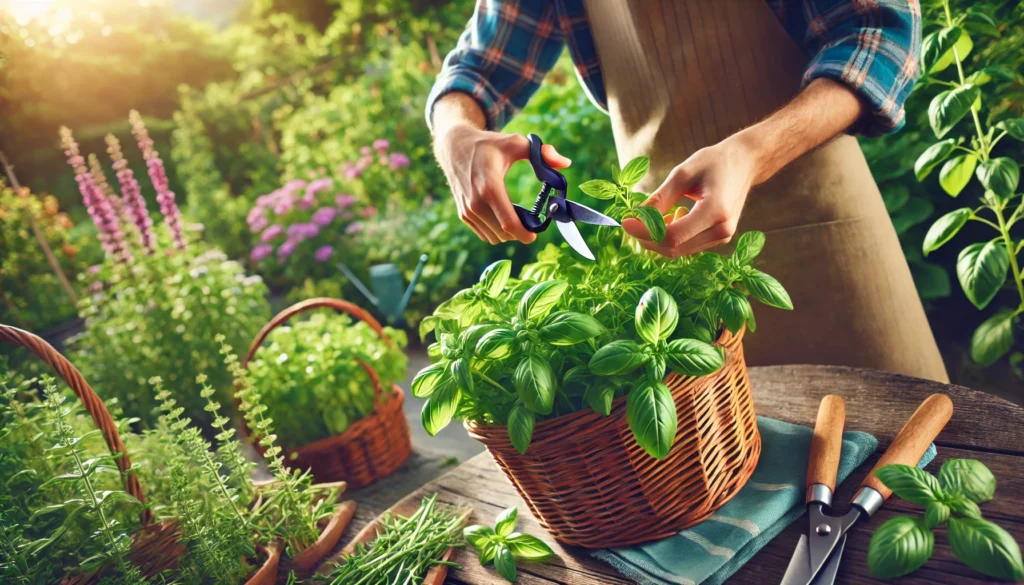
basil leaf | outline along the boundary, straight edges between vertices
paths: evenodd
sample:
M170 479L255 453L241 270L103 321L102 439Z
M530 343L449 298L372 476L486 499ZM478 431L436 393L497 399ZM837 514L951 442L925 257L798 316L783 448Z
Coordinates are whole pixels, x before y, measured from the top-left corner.
M482 359L503 359L511 355L516 343L516 334L513 330L504 328L499 328L491 331L481 337L475 348L474 355Z
M491 542L491 538L495 533L493 529L487 526L477 525L467 527L463 531L464 538L478 553L482 554L487 544Z
M607 376L625 374L631 372L645 362L647 358L641 351L640 347L636 342L629 340L616 340L600 348L592 357L589 363L589 369L594 374Z
M982 517L981 511L977 504L961 494L954 494L946 500L952 512L964 517L977 519Z
M678 308L675 301L666 291L659 287L652 287L644 293L639 302L635 311L635 322L637 333L647 342L653 344L668 338L676 328L679 317Z
M775 278L758 270L750 268L741 280L754 298L766 305L786 310L792 310L793 306L789 294Z
M868 565L871 575L877 578L894 578L906 575L921 567L933 555L934 543L934 535L920 519L898 516L888 520L877 529L870 540L868 555Z
M515 558L534 561L542 561L554 556L553 550L543 541L538 538L528 534L520 533L513 533L506 538L506 543Z
M421 411L422 425L429 435L434 436L441 430L449 424L458 406L460 398L460 391L454 380L449 379L440 384L426 400Z
M552 369L548 362L535 355L530 355L523 359L515 371L513 378L513 383L520 399L529 409L538 414L546 415L552 413L556 383Z
M973 41L967 32L963 32L956 41L953 48L955 49L961 61L964 61L971 52L973 48ZM943 54L932 67L932 72L936 72L944 70L954 63L954 55L952 49Z
M951 28L945 28L927 35L922 42L922 67L925 72L932 73L937 73L948 67L951 62L940 63L940 59L950 52L964 31L956 26Z
M756 231L748 231L741 235L737 241L736 246L731 256L734 261L741 265L748 265L759 255L763 248L765 241L765 236L762 232Z
M422 369L413 380L411 386L411 391L414 397L419 398L426 398L430 396L445 377L448 369L448 364L446 361L433 364Z
M875 472L876 476L900 498L909 502L926 505L932 502L941 500L942 491L938 481L932 474L913 466L898 464L890 464L882 467Z
M480 553L479 558L481 565L486 565L494 560L497 548L497 543L492 540L488 540L488 542L483 545L483 549Z
M615 198L620 192L620 188L615 184L609 181L603 180L590 180L579 185L580 190L584 193L594 198L602 200L610 200Z
M507 545L500 543L496 545L494 561L496 571L509 582L514 583L517 575L513 556Z
M745 295L741 292L732 288L725 288L716 295L718 311L727 329L734 334L738 332L752 317L752 309Z
M986 320L975 330L971 340L971 357L977 363L984 366L990 366L1011 350L1014 342L1013 324L1017 320L1012 309L1004 308Z
M627 420L637 442L648 454L657 459L661 459L668 455L674 441L678 423L674 400L668 387L660 381L654 382L647 381L627 395Z
M1020 548L1009 533L993 523L983 519L959 518L949 519L948 534L950 545L955 555L968 566L986 575L1015 582L1024 579L1024 563L1022 563Z
M472 394L474 386L469 364L469 360L460 358L451 362L449 371L452 377L461 391Z
M507 537L514 531L517 520L518 511L516 507L512 507L504 510L496 517L495 532L499 537Z
M479 281L487 295L492 298L497 298L502 293L511 273L511 260L505 259L493 263L486 267L482 273Z
M970 245L962 250L957 261L957 275L967 298L979 309L983 309L995 296L1004 283L1010 262L1009 256L1001 241L990 241L986 243L978 242Z
M609 416L610 414L615 395L615 388L608 385L602 385L600 386L592 386L587 388L584 394L584 399L589 406L595 411L605 416Z
M915 175L918 181L922 181L929 175L932 170L945 160L955 149L957 142L953 139L947 139L934 144L925 150L918 158L915 163L914 168Z
M510 439L513 445L520 454L525 454L532 440L535 422L535 415L521 402L517 402L510 413L508 420L508 428Z
M724 356L722 350L708 343L694 339L684 339L671 340L668 344L667 360L672 369L677 373L690 376L702 376L717 372L724 364Z
M517 314L520 321L544 318L553 309L568 286L568 282L561 280L550 280L534 285L525 292L519 304Z
M419 325L418 330L421 342L424 342L426 338L437 326L439 318L432 316L427 316L422 319Z
M458 352L460 357L471 357L477 346L480 339L490 332L498 328L497 324L479 324L472 326L465 330L459 338L458 344L459 350Z
M557 346L568 346L583 342L599 335L604 332L604 328L598 320L588 315L569 311L560 311L550 315L541 322L538 332L542 341Z
M945 163L940 171L939 180L940 185L947 194L955 198L966 186L969 182L975 170L977 163L977 157L973 154L965 154L950 159Z
M626 164L620 172L617 180L620 185L629 189L641 181L648 171L650 164L650 158L645 156L641 156L633 159Z
M932 502L927 505L924 520L927 528L932 529L942 525L949 519L951 511L950 507L944 502Z
M943 463L938 475L938 479L943 489L947 491L960 493L976 503L983 503L993 499L996 487L996 478L989 469L981 461L970 459L950 459Z
M998 129L1004 131L1011 137L1019 141L1024 141L1024 118L1017 118L1015 119L1004 120L994 125Z
M968 222L974 212L969 208L961 208L948 213L940 218L931 226L924 239L923 248L923 252L926 256L931 252L937 249L954 237L964 225Z
M1020 179L1020 174L1017 162L1007 157L998 157L983 162L977 169L977 177L985 188L992 191L997 195L1003 198L1009 197L1015 193Z
M655 354L647 361L647 369L648 379L652 381L659 381L665 379L667 364L664 356Z
M631 210L629 214L642 222L647 230L651 240L656 243L660 243L664 238L667 232L667 228L664 217L657 208L650 206L642 205Z
M959 88L944 91L934 97L928 107L929 122L937 138L943 138L962 118L968 114L976 100L980 97L980 88L973 86L964 86Z

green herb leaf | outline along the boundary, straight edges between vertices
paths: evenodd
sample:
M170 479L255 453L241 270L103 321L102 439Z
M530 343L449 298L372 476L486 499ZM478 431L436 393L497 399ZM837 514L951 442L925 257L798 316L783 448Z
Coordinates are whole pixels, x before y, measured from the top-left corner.
M1024 118L1017 118L1015 119L1004 120L994 125L998 129L1007 132L1007 135L1019 141L1024 141Z
M732 288L724 288L716 295L718 311L727 329L735 334L752 318L752 309L745 295L741 292Z
M958 518L950 518L948 528L948 536L951 548L956 556L970 567L986 575L1015 582L1024 579L1024 563L1022 563L1020 548L1011 535L995 524L984 519Z
M424 342L427 336L436 329L439 319L433 316L428 316L421 319L418 330L421 342Z
M484 551L491 542L491 537L495 535L494 530L487 526L477 525L473 525L463 529L463 535L465 539L478 553L482 555Z
M950 459L943 463L938 475L939 483L945 491L960 493L976 503L983 503L993 499L996 487L996 479L988 467L978 460L968 459Z
M551 312L568 286L568 282L561 280L550 280L535 285L528 289L520 301L517 314L520 321L539 319L543 318Z
M589 363L589 369L593 374L608 376L625 374L633 371L645 362L647 358L641 351L640 347L636 342L629 340L616 340L602 347L594 354Z
M749 231L742 234L737 241L736 246L731 256L734 261L741 265L749 265L761 252L765 243L765 235L759 231Z
M538 332L542 341L557 346L569 346L589 340L603 333L605 329L598 320L588 315L569 311L559 311L550 315L541 322Z
M672 340L668 344L667 360L672 370L680 374L691 376L703 376L713 373L721 368L724 364L724 355L721 349L702 341L684 338Z
M1020 172L1017 162L1007 157L1000 157L987 160L979 165L976 173L979 180L985 188L992 191L997 195L1003 198L1009 197L1015 193L1020 179Z
M970 245L962 250L957 261L957 275L967 298L979 309L983 309L995 296L1005 281L1010 262L1009 256L1004 245L999 241L994 240L987 242L978 242Z
M911 272L915 286L920 297L927 300L945 298L951 295L952 289L951 280L943 267L937 264L921 261L915 261L910 263Z
M642 180L648 171L650 164L650 157L642 156L633 159L625 165L619 174L618 179L619 184L624 187L630 189Z
M513 383L520 399L529 409L538 414L546 415L552 412L555 394L556 382L552 369L548 362L536 355L530 355L523 359L517 368L513 376Z
M952 512L964 517L977 519L982 517L981 511L977 504L961 494L953 494L947 498L947 502Z
M509 548L503 542L496 545L494 561L496 572L511 583L515 582L517 576L516 567L514 562L514 558Z
M963 32L956 41L953 48L955 49L961 61L964 61L971 52L973 48L973 41L967 32ZM932 68L931 72L938 72L944 70L954 63L954 54L951 49L941 56L935 63Z
M926 505L934 501L941 501L942 491L938 481L933 475L914 466L891 464L882 467L875 472L876 476L900 498L909 502Z
M665 237L667 230L664 218L660 211L656 208L651 206L642 205L631 210L629 215L641 221L647 230L651 240L656 243L660 243Z
M469 364L469 360L460 358L451 362L450 367L450 372L458 387L462 391L472 395L474 386Z
M969 182L975 170L978 158L973 154L963 154L950 159L943 165L940 171L939 180L940 185L946 193L955 198L966 186Z
M600 385L598 386L591 386L587 388L584 395L584 399L589 406L595 411L605 416L609 416L610 414L615 394L615 388L608 385Z
M615 198L620 192L620 188L614 183L604 180L590 180L579 185L580 190L584 193L594 198L602 200L610 200Z
M943 60L940 64L940 59L952 51L953 47L961 37L963 30L957 27L952 27L933 32L925 37L922 43L922 69L929 73L937 73L948 67L951 62Z
M914 168L915 175L918 181L923 181L930 173L937 166L948 158L950 154L954 151L957 144L954 139L947 139L934 144L925 150L918 158L915 163Z
M635 322L637 333L647 342L653 344L666 339L670 336L677 326L679 317L678 308L674 299L666 291L659 287L652 287L644 293L637 306L635 313Z
M501 537L507 537L514 531L517 520L518 512L516 507L512 507L504 510L500 513L496 519L495 530L496 534Z
M482 273L479 281L487 295L492 298L497 298L502 293L511 273L511 260L505 259L493 263L486 267Z
M678 423L674 400L668 387L660 381L654 382L646 381L627 395L627 420L637 442L648 454L657 459L661 459L668 455L674 441Z
M532 441L532 435L534 430L535 420L535 414L530 410L521 402L517 402L509 414L508 423L508 428L510 439L513 445L520 454L525 454Z
M973 333L971 341L971 357L977 363L983 366L990 366L1011 350L1014 342L1014 322L1019 319L1011 308L1003 308L983 322Z
M923 252L926 256L931 252L937 249L954 237L959 231L969 220L973 212L970 208L961 208L948 213L940 218L931 226L924 239L923 248Z
M980 96L980 88L973 86L965 86L959 88L943 91L932 99L928 109L929 121L937 138L943 138L962 118L968 114L972 106Z
M499 328L491 331L481 337L475 348L474 355L482 359L503 359L512 354L516 344L516 334L513 330L504 328Z
M789 294L775 278L765 273L755 269L749 269L742 279L743 283L747 288L752 296L762 303L770 306L786 310L792 310L793 306Z
M426 399L421 412L422 425L429 435L434 436L441 430L449 424L458 406L460 398L460 391L454 380L449 379L438 385L430 396Z
M553 550L543 541L538 538L528 534L520 533L513 533L507 537L506 543L515 558L533 561L542 561L554 556Z
M906 575L921 567L933 555L934 543L934 535L924 524L922 520L905 516L898 516L888 520L879 527L872 536L869 546L868 557L868 564L871 575L877 578L894 578Z
M951 511L950 507L946 503L935 501L937 502L931 502L927 505L924 519L927 528L932 529L942 525L949 519Z
M438 362L422 369L413 380L411 386L411 393L417 398L426 398L430 396L445 377L448 369L448 361Z

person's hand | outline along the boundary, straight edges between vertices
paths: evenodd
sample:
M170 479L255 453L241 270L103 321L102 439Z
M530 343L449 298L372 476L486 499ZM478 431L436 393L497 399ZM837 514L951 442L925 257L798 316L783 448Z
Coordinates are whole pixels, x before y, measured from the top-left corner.
M525 136L480 130L468 124L451 125L435 137L435 154L449 182L461 219L483 240L493 244L514 240L530 244L537 236L525 229L514 210L504 184L504 177L513 163L529 158L529 142ZM542 156L551 167L558 169L568 167L571 161L558 153L551 145L544 144Z
M750 150L737 141L727 140L718 144L699 150L673 169L664 182L643 205L652 205L664 214L669 212L684 196L695 201L691 211L669 224L664 239L659 243L653 243L645 226L637 218L623 221L623 228L646 248L668 257L676 257L695 254L730 241L735 232L742 209L755 177L756 161Z

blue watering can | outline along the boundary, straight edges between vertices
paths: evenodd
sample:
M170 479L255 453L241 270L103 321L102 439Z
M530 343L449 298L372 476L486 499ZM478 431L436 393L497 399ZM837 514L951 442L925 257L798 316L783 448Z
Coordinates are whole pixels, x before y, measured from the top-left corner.
M338 267L366 299L382 314L389 325L404 324L403 313L411 298L414 288L420 277L428 258L428 254L422 254L411 280L403 293L403 276L397 265L392 263L375 265L369 268L369 274L372 291L343 263L339 263Z

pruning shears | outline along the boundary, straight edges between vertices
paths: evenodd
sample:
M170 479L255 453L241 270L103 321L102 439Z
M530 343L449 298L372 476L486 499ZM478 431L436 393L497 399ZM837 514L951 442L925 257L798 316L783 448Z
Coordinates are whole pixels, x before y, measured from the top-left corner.
M619 222L586 206L567 199L567 182L564 176L545 162L541 154L542 140L535 134L528 134L530 146L530 163L537 177L543 184L531 210L514 203L514 208L524 227L532 233L538 233L547 229L553 219L560 233L573 250L591 261L595 258L574 222L578 222L595 225L620 227Z
M861 519L870 519L892 493L874 473L887 464L916 465L929 446L952 416L953 406L949 398L941 394L935 394L928 397L913 414L864 480L851 502L848 513L840 516L835 513L832 504L842 444L842 436L845 419L845 406L842 398L832 395L824 397L819 408L810 450L806 483L806 503L809 519L808 534L801 535L782 581L782 585L833 585L847 538L847 532Z

